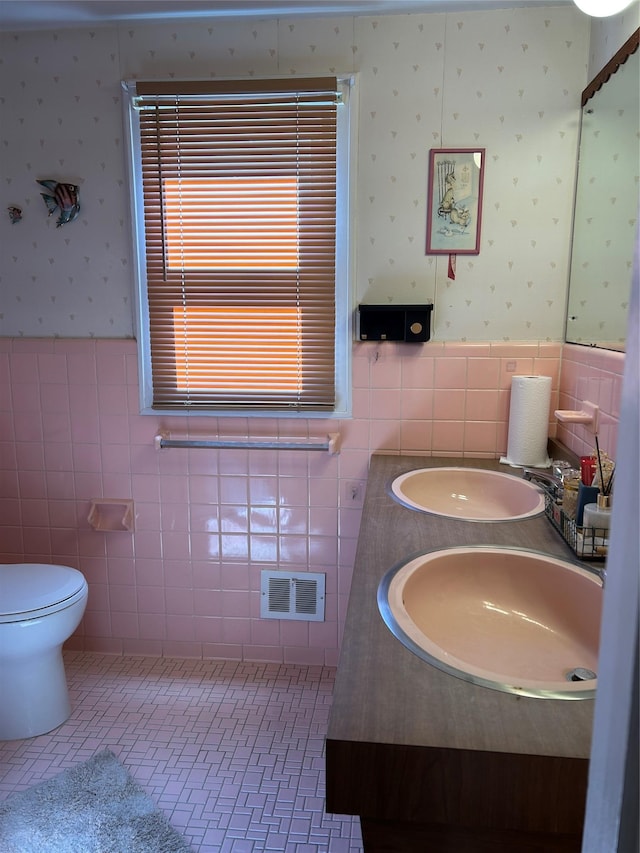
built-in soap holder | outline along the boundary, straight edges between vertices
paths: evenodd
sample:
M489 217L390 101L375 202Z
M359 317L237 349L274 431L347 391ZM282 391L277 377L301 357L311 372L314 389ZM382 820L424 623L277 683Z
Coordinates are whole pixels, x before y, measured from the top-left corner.
M121 499L102 498L92 500L89 514L87 520L94 530L105 532L133 532L135 524L134 503L132 499Z
M585 425L594 433L598 433L599 406L587 401L583 401L581 410L556 410L554 413L557 420L562 423L571 424L581 424Z

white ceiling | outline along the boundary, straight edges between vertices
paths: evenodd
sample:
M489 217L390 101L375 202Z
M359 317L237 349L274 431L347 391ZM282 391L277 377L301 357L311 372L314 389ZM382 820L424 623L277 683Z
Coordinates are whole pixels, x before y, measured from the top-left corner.
M274 17L308 15L376 15L400 13L448 12L539 6L558 6L571 4L573 0L0 0L0 29L7 31L30 29L46 29L73 26L96 26L101 24L224 17Z

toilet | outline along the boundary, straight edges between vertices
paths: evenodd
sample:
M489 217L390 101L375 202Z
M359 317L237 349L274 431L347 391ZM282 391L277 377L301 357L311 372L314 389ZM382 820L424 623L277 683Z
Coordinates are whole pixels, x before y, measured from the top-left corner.
M62 655L62 646L79 625L85 610L88 596L88 584L80 571L66 566L27 563L0 565L0 686L0 740L23 739L46 733L61 725L70 716L71 708Z

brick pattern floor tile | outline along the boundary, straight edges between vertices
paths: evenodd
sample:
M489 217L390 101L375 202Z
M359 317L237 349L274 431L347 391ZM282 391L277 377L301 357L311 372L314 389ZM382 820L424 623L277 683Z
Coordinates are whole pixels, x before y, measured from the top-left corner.
M0 742L0 799L53 776L109 747L198 853L362 853L362 844L358 818L324 813L324 742L331 703L335 670L323 667L161 658L119 657L66 651L65 663L73 710L70 719L51 733L25 740Z

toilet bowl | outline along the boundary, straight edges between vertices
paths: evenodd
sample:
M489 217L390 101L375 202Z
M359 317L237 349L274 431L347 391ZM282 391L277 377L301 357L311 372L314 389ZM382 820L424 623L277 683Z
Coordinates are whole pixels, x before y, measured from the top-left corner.
M62 656L62 645L78 627L86 606L88 594L87 582L81 572L66 566L27 563L0 565L0 682L2 689L0 696L0 740L22 739L45 733L62 724L70 715L71 709Z

